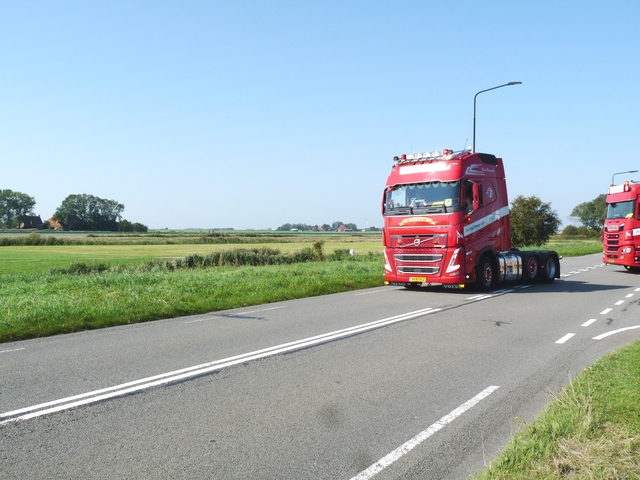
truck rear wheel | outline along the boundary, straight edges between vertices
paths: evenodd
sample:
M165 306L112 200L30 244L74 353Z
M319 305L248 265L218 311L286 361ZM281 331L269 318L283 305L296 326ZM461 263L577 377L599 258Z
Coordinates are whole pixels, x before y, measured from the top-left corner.
M490 256L485 254L481 257L480 261L476 267L476 282L475 284L477 288L482 291L486 291L490 289L493 284L495 275L494 264Z
M542 279L544 283L551 283L555 280L555 276L557 267L557 261L555 257L549 256L546 260L545 264L545 268L542 269Z
M538 257L534 256L529 256L526 261L525 269L524 273L526 279L529 284L535 282L539 274L539 261Z

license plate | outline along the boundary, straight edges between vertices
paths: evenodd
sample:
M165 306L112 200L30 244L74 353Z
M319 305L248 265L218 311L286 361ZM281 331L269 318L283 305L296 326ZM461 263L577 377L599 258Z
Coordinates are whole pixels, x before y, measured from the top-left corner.
M409 280L409 282L418 282L423 283L427 281L426 277L410 277Z
M616 261L614 259L610 259L609 262L610 263L612 264Z

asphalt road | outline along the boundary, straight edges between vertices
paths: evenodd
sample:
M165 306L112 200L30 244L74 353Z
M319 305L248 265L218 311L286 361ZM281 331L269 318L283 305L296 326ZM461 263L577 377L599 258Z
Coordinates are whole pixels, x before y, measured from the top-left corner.
M562 278L549 285L514 286L480 295L472 291L410 290L386 287L22 342L0 344L0 478L7 479L368 479L459 479L468 477L490 461L522 423L533 419L549 400L549 396L604 353L640 337L640 277L617 267L602 267L600 254L561 260Z

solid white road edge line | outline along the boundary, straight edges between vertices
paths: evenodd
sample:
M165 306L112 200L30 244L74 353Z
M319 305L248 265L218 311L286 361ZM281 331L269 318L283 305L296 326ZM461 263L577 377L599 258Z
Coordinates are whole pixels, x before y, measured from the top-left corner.
M607 337L611 335L612 335L626 331L640 328L640 325L635 326L627 327L611 331L597 336L592 338L594 340L599 340Z
M352 480L367 480L371 478L382 470L390 465L409 452L418 445L481 401L500 387L498 386L490 386L478 394L443 417L413 438L402 445L351 479Z
M14 421L29 419L88 404L93 403L139 391L153 387L178 381L204 374L242 363L307 347L389 325L439 311L439 308L427 308L340 330L272 347L166 373L129 382L123 384L19 409L0 414L0 419L7 418L7 420L0 421L0 425Z
M5 353L15 352L18 351L25 350L25 348L15 348L17 349L13 349L0 351L0 354Z

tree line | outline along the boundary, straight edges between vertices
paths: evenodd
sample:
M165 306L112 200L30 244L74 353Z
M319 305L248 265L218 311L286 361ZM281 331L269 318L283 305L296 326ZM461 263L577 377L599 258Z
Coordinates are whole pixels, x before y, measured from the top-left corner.
M347 230L354 231L358 230L357 224L351 223L344 223L340 221L336 221L331 224L314 225L310 225L297 223L286 223L282 225L275 230L280 231L290 231L294 230L305 231L337 231L340 227L344 226ZM372 231L377 230L374 226L368 229Z
M89 194L72 194L65 198L55 212L51 219L60 224L63 230L76 231L110 231L133 232L147 232L149 227L137 222L133 223L128 220L122 218L122 212L126 209L124 205L114 200L104 199ZM28 217L35 216L34 209L36 202L34 198L24 193L5 189L0 191L0 228L19 228ZM45 221L42 228L52 228L49 222Z

